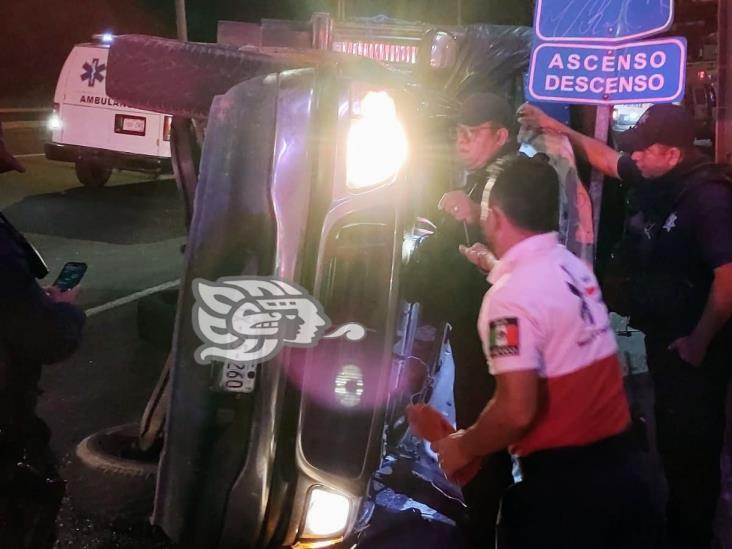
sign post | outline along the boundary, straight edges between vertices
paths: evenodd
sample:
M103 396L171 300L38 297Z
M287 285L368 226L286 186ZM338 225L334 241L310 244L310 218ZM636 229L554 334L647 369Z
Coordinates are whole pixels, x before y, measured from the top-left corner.
M590 186L589 193L592 204L593 226L593 231L595 243L593 262L596 257L597 243L599 235L600 216L602 201L604 174L593 168L590 179ZM594 138L603 143L607 143L609 131L612 106L608 105L597 105L596 112Z
M177 36L178 40L184 41L188 41L187 21L186 14L186 4L185 0L175 0Z

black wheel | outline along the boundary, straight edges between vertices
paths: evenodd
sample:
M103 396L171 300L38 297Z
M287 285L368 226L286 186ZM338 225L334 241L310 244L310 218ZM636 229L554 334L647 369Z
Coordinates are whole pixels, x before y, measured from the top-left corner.
M158 451L143 453L137 447L138 425L134 423L111 428L93 434L81 441L76 449L75 455L68 473L68 490L74 509L82 515L112 523L117 522L137 522L146 520L152 511L157 470Z
M171 346L177 308L178 292L177 288L162 291L140 299L137 308L137 325L138 333L142 339L162 350L169 350Z
M104 186L108 181L112 173L112 169L91 160L80 160L75 163L75 169L77 178L82 185L86 187L96 188Z
M223 45L186 42L151 36L128 35L116 37L114 47L109 51L108 66L115 66L105 81L107 94L132 107L153 110L187 118L206 118L214 97L225 93L233 86L251 78L277 72L291 68L299 68L310 64L297 59L288 59L283 56L241 50Z

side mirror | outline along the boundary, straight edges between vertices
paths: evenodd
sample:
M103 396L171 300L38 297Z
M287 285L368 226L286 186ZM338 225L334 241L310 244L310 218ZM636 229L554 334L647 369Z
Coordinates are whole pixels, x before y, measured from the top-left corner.
M456 37L451 33L444 31L438 31L433 34L430 50L430 67L434 70L445 70L454 67L457 60L458 52L458 43Z

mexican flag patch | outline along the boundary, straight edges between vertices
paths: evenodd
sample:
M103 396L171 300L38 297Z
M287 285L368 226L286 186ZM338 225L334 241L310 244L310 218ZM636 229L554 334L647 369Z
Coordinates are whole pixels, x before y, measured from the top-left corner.
M519 356L519 332L518 319L514 317L510 318L501 318L490 322L489 346L489 350L491 358L515 356Z

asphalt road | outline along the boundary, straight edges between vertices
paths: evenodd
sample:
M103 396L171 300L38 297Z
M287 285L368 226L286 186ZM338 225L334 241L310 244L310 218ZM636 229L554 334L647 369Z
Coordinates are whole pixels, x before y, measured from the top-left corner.
M41 156L20 158L27 170L25 174L7 173L0 176L0 209L36 245L47 261L50 271L48 279L41 282L51 284L66 261L85 261L89 267L83 282L81 305L86 308L100 305L178 279L182 263L181 247L184 243L183 215L174 179L150 180L149 176L125 172L113 174L109 184L101 189L88 189L80 186L76 180L73 165L48 161Z

